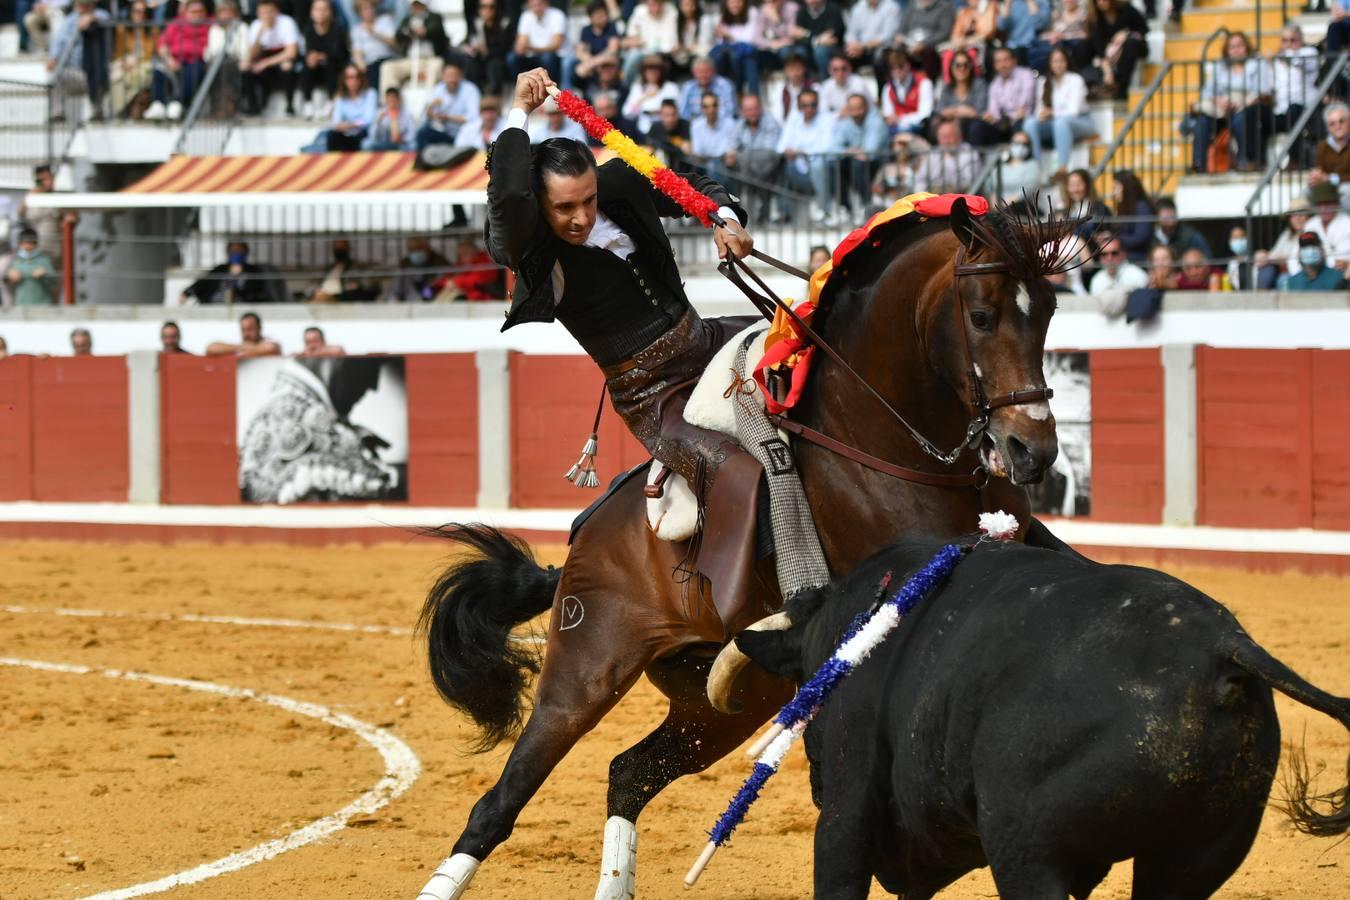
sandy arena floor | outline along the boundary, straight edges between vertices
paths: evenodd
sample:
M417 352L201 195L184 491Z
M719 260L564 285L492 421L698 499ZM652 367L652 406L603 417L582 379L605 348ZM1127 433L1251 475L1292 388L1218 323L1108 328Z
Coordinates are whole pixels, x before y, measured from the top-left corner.
M283 547L100 545L32 542L0 545L0 606L27 608L27 612L0 611L0 655L203 680L319 703L394 732L420 756L424 774L401 799L316 843L171 894L199 898L413 898L432 867L447 853L473 803L498 775L506 748L479 757L462 754L466 725L438 701L424 673L421 649L406 635L154 619L156 615L202 614L409 627L441 556L428 544L300 550ZM379 754L351 732L272 706L170 686L0 665L0 899L81 897L160 878L282 836L344 806L376 784L385 768ZM809 896L813 823L804 760L798 751L693 893L681 890L681 877L703 844L705 832L749 769L741 754L672 787L651 805L640 822L640 897L785 899ZM514 835L482 868L469 895L474 898L591 897L597 872L608 762L662 719L662 698L644 682L566 759L520 819ZM1266 647L1323 688L1350 696L1350 584L1342 580L1187 569L1175 573L1228 604ZM1350 898L1350 844L1299 836L1272 810L1243 869L1219 896L1226 898ZM1310 758L1330 765L1319 784L1338 787L1350 738L1331 721L1279 698L1285 739L1306 736ZM943 894L953 898L994 897L992 881L981 871ZM1129 867L1118 866L1096 897L1128 898ZM45 611L60 607L139 614L117 618L58 616Z

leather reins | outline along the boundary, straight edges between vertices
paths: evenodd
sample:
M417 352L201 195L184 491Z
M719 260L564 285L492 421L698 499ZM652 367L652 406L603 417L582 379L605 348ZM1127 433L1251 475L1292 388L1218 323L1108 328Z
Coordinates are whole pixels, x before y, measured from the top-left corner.
M957 330L961 336L971 388L972 417L962 441L950 451L943 451L914 427L859 373L826 341L789 306L743 261L734 257L719 264L718 271L742 291L763 316L771 322L780 309L811 344L818 347L878 401L894 420L901 424L924 452L944 465L953 465L967 448L974 448L987 430L990 414L994 409L1049 400L1054 390L1047 388L1011 392L988 399L976 369L965 326L966 304L960 280L964 276L1008 273L1008 267L1002 262L965 263L965 247L962 243L955 259L952 288ZM988 482L989 473L982 462L969 474L938 474L897 465L864 452L817 430L780 415L769 414L768 419L779 428L875 471L903 480L932 486L981 488ZM810 281L807 273L755 250L753 256L787 273ZM762 293L758 293L745 282L742 273L750 277Z

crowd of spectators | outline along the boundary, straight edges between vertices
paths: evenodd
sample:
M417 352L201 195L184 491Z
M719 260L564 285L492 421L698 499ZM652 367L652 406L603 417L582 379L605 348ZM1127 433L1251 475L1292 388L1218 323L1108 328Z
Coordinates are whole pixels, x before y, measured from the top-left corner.
M261 317L252 311L243 313L239 320L239 338L237 342L209 342L202 353L207 356L231 356L242 358L283 355L281 343L264 335ZM328 343L322 328L310 325L303 332L301 350L295 353L295 357L340 357L347 354L342 346ZM159 330L159 353L175 355L193 355L183 345L183 330L177 322L169 320L162 323ZM68 334L72 357L93 356L93 340L90 330L84 327L76 327ZM0 361L14 355L4 337L0 335Z

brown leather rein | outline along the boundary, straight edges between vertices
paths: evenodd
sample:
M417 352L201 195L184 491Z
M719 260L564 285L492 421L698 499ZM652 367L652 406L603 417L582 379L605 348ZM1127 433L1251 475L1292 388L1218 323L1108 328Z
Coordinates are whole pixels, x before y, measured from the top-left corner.
M747 296L763 316L771 321L780 309L811 344L818 347L867 391L901 424L924 452L944 465L953 465L967 448L974 448L987 430L991 411L1002 407L1048 401L1053 395L1053 390L1048 388L1009 392L992 398L987 397L973 360L965 327L966 303L959 281L964 276L1008 273L1006 265L1000 262L965 263L965 244L959 247L954 266L953 291L957 330L961 335L971 389L972 418L961 442L950 451L944 452L912 426L880 393L773 291L742 260L734 258L719 263L718 270ZM939 474L897 465L874 456L784 416L770 414L768 419L779 428L875 471L903 480L932 486L981 488L988 482L989 473L982 462L969 474ZM808 274L758 251L752 251L753 255L783 271L809 280ZM758 293L745 282L742 272L753 280L762 293Z

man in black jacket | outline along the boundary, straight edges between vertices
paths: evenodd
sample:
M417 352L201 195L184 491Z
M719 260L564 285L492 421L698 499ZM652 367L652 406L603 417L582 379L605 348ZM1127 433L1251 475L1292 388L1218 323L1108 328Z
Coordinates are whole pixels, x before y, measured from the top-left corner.
M683 217L683 210L626 163L614 159L597 170L592 152L579 142L555 138L530 147L525 117L544 101L552 83L544 69L522 73L517 82L514 107L491 153L486 244L494 261L513 269L517 278L504 330L524 322L560 321L602 369L615 408L639 440L657 458L700 488L704 460L715 467L730 449L708 433L684 423L682 413L687 391L719 348L754 317L702 320L691 306L660 219ZM688 176L695 187L718 202L727 225L713 230L719 254L745 257L753 246L737 201L723 186L704 176Z

